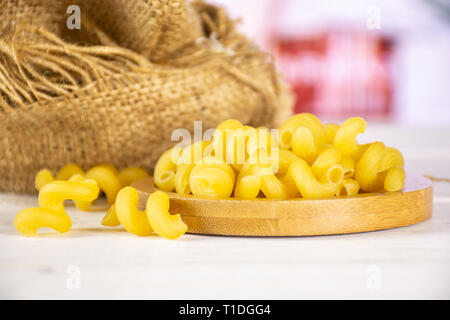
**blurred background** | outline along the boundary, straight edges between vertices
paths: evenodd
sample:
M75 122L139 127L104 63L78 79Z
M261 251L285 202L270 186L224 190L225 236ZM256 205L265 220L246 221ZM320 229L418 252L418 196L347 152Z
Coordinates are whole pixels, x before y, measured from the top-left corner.
M343 0L216 0L215 2L224 5L233 17L242 19L240 26L241 30L252 37L257 43L275 56L278 66L292 86L297 96L296 112L312 112L327 120L337 120L356 115L375 121L399 122L406 125L447 126L450 122L450 0L361 0L357 1Z

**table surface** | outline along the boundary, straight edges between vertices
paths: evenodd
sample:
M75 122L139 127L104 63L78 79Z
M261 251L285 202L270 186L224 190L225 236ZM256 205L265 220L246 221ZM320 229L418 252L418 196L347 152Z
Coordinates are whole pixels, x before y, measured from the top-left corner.
M156 236L140 238L127 233L120 228L106 229L99 224L105 211L83 213L69 206L67 210L73 221L73 229L63 236L46 229L33 239L19 236L12 223L15 214L23 208L35 206L38 199L34 196L0 194L0 299L117 299L348 299L450 299L450 185L446 183L434 183L434 215L432 219L414 226L382 231L349 235L285 238L254 238L187 235L176 241L168 241ZM406 159L408 171L440 177L450 178L450 129L406 127L372 123L363 141L381 140L402 150Z

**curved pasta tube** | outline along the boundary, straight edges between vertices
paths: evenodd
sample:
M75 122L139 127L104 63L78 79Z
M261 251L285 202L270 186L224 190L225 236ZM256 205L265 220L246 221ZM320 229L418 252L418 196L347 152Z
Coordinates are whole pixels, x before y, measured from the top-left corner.
M337 148L333 147L329 147L319 154L319 155L312 165L312 169L316 177L322 177L328 170L331 166L335 165L340 163L342 159L342 155L341 153Z
M84 175L84 171L77 165L75 164L68 164L64 166L58 171L56 178L56 180L69 180L73 175L77 174Z
M202 160L202 163L195 166L192 170L189 179L189 184L193 195L210 197L215 198L229 198L233 192L235 180L235 174L231 166L219 159L214 157L209 157Z
M251 137L256 136L258 132L254 128L247 126L233 130L227 137L226 146L226 163L231 164L235 169L239 171L248 158L249 154L248 151Z
M386 173L384 181L384 189L389 192L394 192L402 190L404 188L406 176L405 171L403 168L397 167L392 167L386 171Z
M309 129L305 127L301 127L296 130L294 134L291 142L292 146L292 150L297 156L306 161L310 164L314 162L318 156L322 148L322 145L319 145L315 140L313 132Z
M339 130L340 125L335 123L328 123L330 124L325 124L324 126L327 138L327 143L332 144L333 144L334 140L338 130Z
M213 135L212 143L215 157L216 157L225 161L227 156L227 145L228 137L233 134L233 132L237 129L243 128L245 126L239 121L234 119L230 119L223 122L217 127Z
M279 176L284 176L287 172L291 164L295 161L299 160L300 158L290 151L285 149L279 149L278 152L279 152L278 156L279 160L278 171L275 173Z
M69 180L73 176L77 174L84 175L84 171L78 166L74 164L69 164L62 167L57 173L56 180ZM35 187L38 191L44 186L49 183L54 181L55 179L52 173L48 169L43 169L38 172L35 178Z
M116 171L105 165L99 165L101 166L94 167L87 171L84 178L91 179L96 181L99 187L104 193L107 199L108 204L112 205L116 201L117 194L122 187L121 183L118 177L115 172ZM88 211L92 204L92 202L78 201L74 201L77 208L83 211Z
M358 154L359 150L359 146L357 140L357 136L365 132L367 124L364 119L358 117L354 117L347 120L340 126L338 130L334 139L334 145L341 150L342 153L347 156L354 157Z
M169 212L169 208L170 204L168 196L163 192L157 191L149 196L146 207L146 211L148 222L157 234L165 238L173 240L178 238L187 232L188 228L186 224L182 220L180 215L171 215Z
M182 150L181 155L178 160L177 165L185 164L184 165L196 164L200 163L202 159L208 155L209 157L213 152L212 143L209 141L200 141L192 144Z
M247 154L250 155L263 150L270 155L273 150L278 148L277 141L275 138L267 128L260 127L255 130L251 130L247 131L248 133Z
M295 182L301 194L305 198L320 198L331 197L335 195L338 188L337 184L322 182L318 181L313 172L311 168L305 160L299 160L294 162L289 169L289 174Z
M393 167L398 167L403 168L404 166L404 160L403 156L400 151L396 149L391 147L387 147L384 154L383 158L379 166L378 170L381 171L385 171Z
M110 227L120 226L121 225L119 219L118 221L117 213L115 208L115 204L111 205L105 216L103 218L101 222L102 225Z
M341 161L340 163L344 170L344 178L348 179L353 177L355 173L356 163L356 161L352 158L347 156L343 156Z
M383 187L380 182L379 176L379 169L380 164L383 159L386 147L382 142L374 142L368 149L361 158L359 163L357 165L355 176L363 191L371 192L380 191Z
M358 195L360 188L359 184L356 180L352 179L344 179L343 183L340 185L336 193L337 196L354 196Z
M175 176L177 169L177 165L173 161L173 149L170 149L163 154L158 161L155 167L154 172L154 182L157 187L161 190L170 192L174 190L175 186Z
M289 149L291 148L293 139L296 132L300 127L304 127L308 129L313 135L314 139L318 145L327 143L327 135L323 123L315 116L311 114L307 113L303 113L294 116L289 119L284 123L280 129L280 139L279 143L282 148Z
M402 189L404 185L405 174L403 169L404 159L399 151L393 148L386 148L382 142L375 142L365 152L357 166L355 175L356 179L360 184L362 191L375 192L383 190L394 192Z
M46 169L42 169L44 170L40 170L36 175L35 180L35 187L38 191L42 189L41 188L54 180L53 174L48 170Z
M145 179L150 177L149 173L145 170L141 168L135 167L129 167L120 171L118 175L118 178L120 182L122 187L128 186L132 184L134 182Z
M245 165L240 172L236 181L236 185L235 187L234 194L236 198L245 199L249 200L250 199L256 199L261 191L261 183L262 185L261 177L257 174L255 174L255 165Z
M39 193L39 208L31 208L20 211L16 216L14 220L14 224L17 230L26 236L32 236L36 235L38 229L42 227L48 227L56 230L63 234L71 229L71 220L65 211L63 205L64 201L70 199L76 201L93 201L98 197L99 191L97 184L94 180L85 179L80 175L75 175L68 181L53 181L42 187Z
M191 191L189 183L189 179L191 172L195 165L191 164L192 165L186 164L181 164L183 165L178 165L178 166L175 178L175 189L178 194L187 195L188 195L192 192Z
M131 187L125 187L118 193L115 205L115 210L118 220L123 227L129 232L139 236L147 236L152 234L153 230L150 225L147 219L146 212L138 210L137 207L139 199L139 195L138 191Z
M289 198L289 193L284 184L273 174L269 175L262 175L261 178L261 190L266 197L266 198L271 199L285 199Z

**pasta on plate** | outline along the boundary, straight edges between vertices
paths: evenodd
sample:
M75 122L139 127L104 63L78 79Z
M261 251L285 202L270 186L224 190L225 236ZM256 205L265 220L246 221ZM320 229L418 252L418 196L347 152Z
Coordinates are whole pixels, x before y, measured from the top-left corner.
M227 120L217 127L211 142L198 142L176 152L188 156L177 157L178 161L173 161L173 157L169 157L173 150L168 151L162 155L155 169L155 185L161 190L186 195L202 196L219 199L224 199L232 197L249 200L258 198L279 199L308 198L323 198L347 196L356 196L363 192L395 192L403 189L405 178L403 155L395 148L387 147L381 142L362 144L358 143L358 136L365 132L367 125L364 119L357 117L351 118L340 124L334 123L324 124L315 115L303 113L294 116L287 120L276 134L266 128L255 128L244 125L236 119ZM195 153L195 160L192 152L193 148L201 151Z

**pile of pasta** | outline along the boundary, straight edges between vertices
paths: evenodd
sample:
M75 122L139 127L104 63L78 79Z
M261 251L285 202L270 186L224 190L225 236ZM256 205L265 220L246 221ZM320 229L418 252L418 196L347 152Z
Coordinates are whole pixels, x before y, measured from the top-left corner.
M160 190L186 195L223 199L232 197L249 200L258 198L279 199L307 198L312 199L340 196L355 196L363 192L395 192L403 189L405 180L404 161L402 154L395 148L387 147L381 142L362 144L357 143L357 137L366 131L366 122L360 117L351 118L340 125L335 123L323 124L315 115L304 113L290 117L278 131L246 126L237 120L228 120L219 125L210 140L195 142L186 147L176 147L164 153L157 163L154 173L154 183Z
M64 200L73 200L77 208L83 211L89 211L94 201L98 198L102 191L105 195L110 207L101 224L110 227L123 225L128 232L141 236L147 236L155 233L168 239L176 239L187 231L187 227L181 219L180 215L170 215L169 210L169 199L166 193L158 191L149 196L146 206L146 211L141 211L137 209L139 197L138 191L128 185L136 181L150 177L145 169L130 167L120 171L111 164L103 164L96 166L85 172L75 164L68 164L59 170L55 179L48 169L41 170L36 176L35 181L36 188L39 192L39 207L25 209L19 212L14 219L14 223L17 230L26 236L35 236L39 228L48 227L63 233L68 232L72 226L71 220L64 207Z

